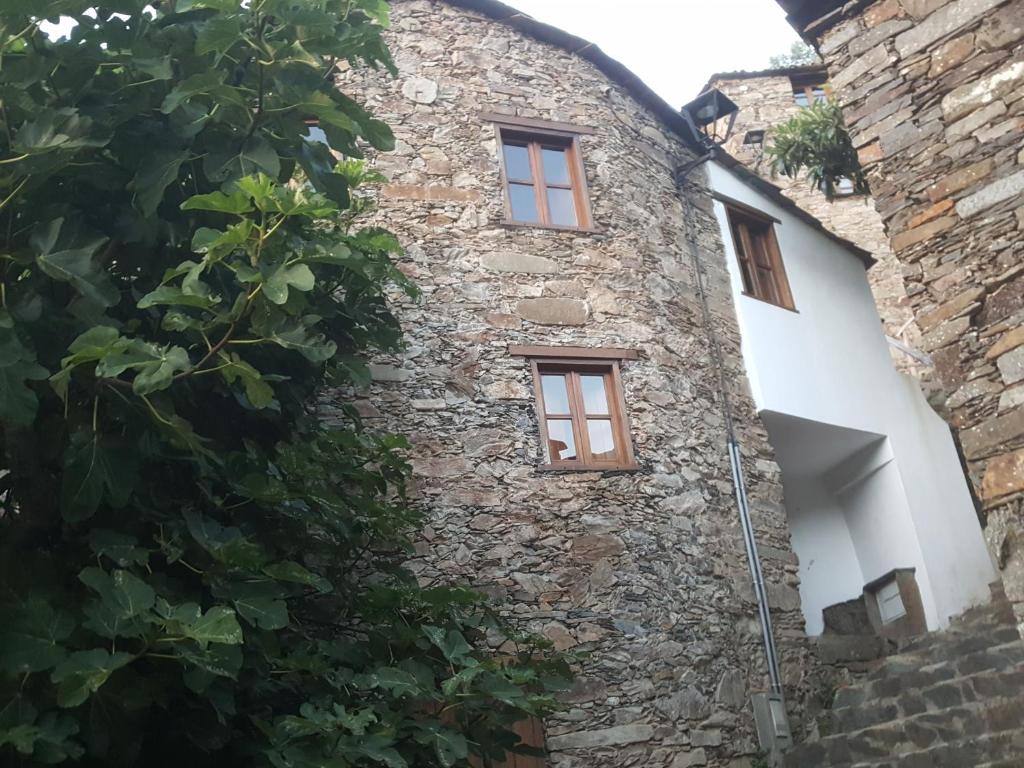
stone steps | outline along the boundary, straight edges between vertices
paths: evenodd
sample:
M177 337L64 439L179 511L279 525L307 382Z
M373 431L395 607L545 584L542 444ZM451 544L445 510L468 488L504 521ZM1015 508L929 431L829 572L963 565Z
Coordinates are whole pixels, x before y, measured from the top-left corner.
M897 718L854 731L841 732L804 745L788 754L786 764L791 768L808 768L812 766L843 766L880 761L884 764L894 758L907 759L909 755L945 745L954 747L967 735L971 738L1002 735L1018 735L1024 740L1024 723L1020 719L1024 714L1018 688L1011 692L1013 698L1001 697ZM1006 757L1006 753L995 753L985 758ZM794 762L790 758L798 755L799 759Z
M836 693L832 707L819 717L818 739L795 746L783 759L788 768L1024 768L1024 645L1000 594L991 604L968 611L945 630L900 642L897 654L883 659L877 668Z
M882 698L869 698L860 706L837 707L824 714L819 722L822 734L847 733L891 721L897 718L905 718L929 712L938 712L949 707L972 703L996 696L1011 696L1018 692L1024 697L1024 661L1012 666L954 677L950 667L948 677L936 678L934 683L912 694L903 693ZM1020 651L1024 656L1024 646L1019 645Z
M1024 764L1024 757L1014 757L1006 758L1008 754L1024 755L1024 737L1019 733L1007 732L965 739L949 744L944 744L893 760L853 763L849 768L1022 768ZM810 768L809 764L801 768Z

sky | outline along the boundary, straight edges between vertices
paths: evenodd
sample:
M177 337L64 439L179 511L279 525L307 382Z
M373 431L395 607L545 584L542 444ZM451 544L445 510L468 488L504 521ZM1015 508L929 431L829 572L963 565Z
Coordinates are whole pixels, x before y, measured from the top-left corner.
M785 20L784 12L774 0L503 0L508 4L536 18L597 44L603 51L623 63L673 106L679 107L696 96L714 72L767 69L771 55L786 53L799 38ZM67 24L51 26L56 34L67 33Z
M508 4L536 18L597 44L603 51L624 64L671 104L678 107L695 97L714 72L767 69L769 56L788 52L798 37L786 21L783 11L774 0L503 0Z

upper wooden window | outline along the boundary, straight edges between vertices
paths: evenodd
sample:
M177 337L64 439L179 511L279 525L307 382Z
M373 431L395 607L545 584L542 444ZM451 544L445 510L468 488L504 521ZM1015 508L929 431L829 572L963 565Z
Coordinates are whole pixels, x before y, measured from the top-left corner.
M575 135L564 131L540 131L500 125L498 130L502 151L502 163L505 191L507 219L509 223L573 229L589 229L591 225L588 199L578 140Z
M618 353L625 353L624 357L635 357L635 353L625 350L587 350L581 348L533 347L513 347L513 354L526 354L530 359L535 386L537 408L544 455L544 467L554 469L630 469L636 467L629 431L620 373ZM593 357L582 357L589 351L593 353Z
M826 101L830 94L831 90L828 84L815 76L807 77L794 76L790 78L795 102L802 107L806 107L812 104Z
M788 309L794 309L793 299L776 238L772 221L732 206L727 206L729 222L742 279L744 293L748 295Z

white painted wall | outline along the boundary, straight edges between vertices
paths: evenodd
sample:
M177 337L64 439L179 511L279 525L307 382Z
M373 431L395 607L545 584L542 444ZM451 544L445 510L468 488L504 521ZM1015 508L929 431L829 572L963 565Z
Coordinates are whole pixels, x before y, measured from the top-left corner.
M791 526L793 547L799 553L801 586L801 603L808 635L819 635L823 630L822 610L829 606L861 595L865 580L842 509L817 475L797 476L783 474L783 481L787 516Z
M948 428L927 404L916 383L894 370L863 264L853 253L789 212L721 165L709 162L708 175L712 189L779 220L775 230L796 307L795 313L743 295L742 284L723 203L714 202L725 245L741 333L743 354L758 409L885 436L893 456L891 476L900 483L886 482L887 514L903 517L912 540L885 555L893 567L915 566L930 628L945 626L951 616L988 599L988 584L996 578ZM901 485L905 509L894 500ZM784 475L799 468L782 466Z

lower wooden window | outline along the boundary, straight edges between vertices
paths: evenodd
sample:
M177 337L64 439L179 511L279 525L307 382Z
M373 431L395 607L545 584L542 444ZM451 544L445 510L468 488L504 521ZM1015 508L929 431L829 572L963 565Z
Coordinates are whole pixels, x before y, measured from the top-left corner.
M564 469L622 469L635 467L631 442L627 425L618 361L612 360L557 360L531 359L546 467Z
M504 761L484 761L476 757L470 759L470 765L474 768L544 768L548 765L546 758L538 755L529 755L507 752ZM508 728L520 738L520 745L541 750L545 749L545 743L543 723L539 718L532 717L515 723Z
M775 234L773 222L732 206L727 207L730 226L745 293L750 296L789 309L794 309L794 304Z

